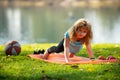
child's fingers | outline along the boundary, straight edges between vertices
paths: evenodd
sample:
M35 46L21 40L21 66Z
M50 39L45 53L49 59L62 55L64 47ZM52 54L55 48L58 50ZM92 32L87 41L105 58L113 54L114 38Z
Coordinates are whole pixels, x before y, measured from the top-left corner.
M90 60L94 61L96 59L94 58L90 58Z

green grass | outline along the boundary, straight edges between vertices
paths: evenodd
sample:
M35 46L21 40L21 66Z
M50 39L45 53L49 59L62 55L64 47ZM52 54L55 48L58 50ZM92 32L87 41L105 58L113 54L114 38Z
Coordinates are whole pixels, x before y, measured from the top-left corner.
M0 80L120 80L120 63L116 63L96 64L88 64L70 65L66 65L50 63L44 62L36 59L32 59L28 57L27 58L27 54L32 54L34 49L46 49L53 45L57 45L55 44L23 44L25 45L20 45L22 46L22 50L20 54L21 55L15 56L6 56L4 52L4 45L0 45ZM102 55L106 57L110 55L112 55L119 59L120 59L120 44L93 44L92 46L95 57L96 58L100 55ZM83 48L77 55L81 56L88 57L87 53L85 48Z

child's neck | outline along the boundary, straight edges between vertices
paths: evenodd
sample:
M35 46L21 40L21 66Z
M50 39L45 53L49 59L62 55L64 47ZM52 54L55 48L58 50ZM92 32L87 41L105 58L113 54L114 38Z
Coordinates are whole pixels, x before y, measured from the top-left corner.
M76 41L79 42L81 41L81 38L77 38Z

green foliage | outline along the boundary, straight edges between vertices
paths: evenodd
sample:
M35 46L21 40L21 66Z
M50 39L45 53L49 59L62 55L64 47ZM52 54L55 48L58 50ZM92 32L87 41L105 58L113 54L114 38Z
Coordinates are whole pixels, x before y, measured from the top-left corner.
M21 55L15 56L6 56L4 52L4 46L2 45L0 45L0 80L120 80L120 71L119 66L120 68L120 63L116 63L96 64L89 64L69 65L65 65L50 63L45 62L27 57L27 54L32 54L34 49L46 49L51 46L57 44L28 44L24 45L26 44L22 45L22 50L20 54ZM120 59L120 44L93 44L92 46L95 57L96 58L100 55L102 55L106 57L110 55L112 55L119 59ZM89 57L88 56L85 47L76 55L83 56Z

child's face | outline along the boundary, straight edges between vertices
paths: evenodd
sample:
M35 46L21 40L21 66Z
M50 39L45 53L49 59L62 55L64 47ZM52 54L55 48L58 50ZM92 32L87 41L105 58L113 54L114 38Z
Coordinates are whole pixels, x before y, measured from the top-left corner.
M77 30L76 35L78 39L82 38L86 36L88 31L84 28L81 28Z

